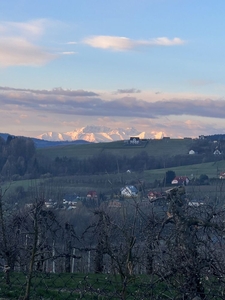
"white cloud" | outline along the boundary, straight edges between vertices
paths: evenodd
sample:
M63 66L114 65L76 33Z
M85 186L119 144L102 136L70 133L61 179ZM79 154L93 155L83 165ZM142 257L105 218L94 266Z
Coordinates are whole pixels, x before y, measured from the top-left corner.
M26 66L30 65L35 66L44 65L49 61L55 58L56 56L31 43L25 39L16 37L9 38L4 38L0 39L0 67L17 66L25 65Z
M121 51L130 50L138 47L145 46L170 46L181 45L185 43L185 41L179 38L176 38L170 39L166 37L161 37L153 39L147 40L133 40L126 37L108 36L92 36L84 39L83 42L84 43L92 47L97 48L106 49L110 49L116 51Z
M72 55L77 54L77 52L71 51L65 51L60 54L65 55Z
M69 45L74 45L78 43L76 42L71 42L73 41L65 43Z
M17 66L38 66L43 65L57 57L54 54L49 52L43 48L38 46L33 43L33 40L38 38L44 33L46 25L48 21L44 19L39 19L26 22L0 22L0 30L1 34L0 41L0 67Z
M1 32L7 35L12 36L23 36L36 37L40 36L44 33L46 25L49 22L45 19L36 19L38 20L33 20L26 22L1 22L0 24L0 28Z

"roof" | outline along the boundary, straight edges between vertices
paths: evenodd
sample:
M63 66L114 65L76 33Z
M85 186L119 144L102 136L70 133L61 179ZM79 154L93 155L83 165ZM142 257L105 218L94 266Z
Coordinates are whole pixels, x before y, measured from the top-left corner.
M95 191L90 191L87 193L87 197L88 195L92 196L96 196L97 194L97 192Z
M123 187L119 190L122 191L127 190L129 192L133 193L137 193L138 191L136 187L132 185L128 185L128 186Z
M173 184L182 183L180 182L185 182L189 181L189 178L186 176L176 176L172 181L171 183Z

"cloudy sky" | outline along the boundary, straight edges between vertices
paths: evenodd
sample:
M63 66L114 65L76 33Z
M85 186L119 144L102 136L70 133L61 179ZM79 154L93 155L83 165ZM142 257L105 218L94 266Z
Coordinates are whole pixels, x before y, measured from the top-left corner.
M106 125L112 128L121 128L133 127L146 132L146 138L169 136L173 138L182 137L193 137L210 134L225 133L225 20L224 16L225 0L106 0L11 0L0 2L0 132L34 137L45 132L67 132L88 125Z

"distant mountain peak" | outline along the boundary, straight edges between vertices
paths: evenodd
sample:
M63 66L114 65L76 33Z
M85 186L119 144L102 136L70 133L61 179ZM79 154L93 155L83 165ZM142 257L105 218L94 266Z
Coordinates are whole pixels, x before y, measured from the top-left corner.
M128 139L132 136L136 136L141 138L145 138L145 132L141 132L137 130L134 128L115 128L113 129L106 126L102 126L90 125L89 126L78 128L72 131L63 133L51 132L47 132L37 136L38 139L42 139L52 141L67 141L84 140L90 142L109 142Z

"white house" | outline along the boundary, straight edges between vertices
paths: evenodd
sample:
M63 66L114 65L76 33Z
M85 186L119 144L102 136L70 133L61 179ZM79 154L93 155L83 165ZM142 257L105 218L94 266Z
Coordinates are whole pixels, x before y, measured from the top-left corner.
M129 140L130 144L135 144L136 145L140 143L140 138L138 137L130 137L130 142Z
M126 186L120 189L121 195L127 197L137 197L138 193L138 192L137 188L132 185L128 185L130 186Z
M221 155L221 152L217 149L212 153L215 155Z
M191 155L195 154L195 151L194 150L190 150L189 153Z

